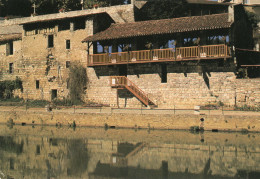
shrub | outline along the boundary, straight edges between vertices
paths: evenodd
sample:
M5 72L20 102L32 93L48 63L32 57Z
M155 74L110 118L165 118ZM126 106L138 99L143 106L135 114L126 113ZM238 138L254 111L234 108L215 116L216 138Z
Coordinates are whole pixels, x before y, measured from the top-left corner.
M20 89L22 92L23 88L21 79L17 77L15 80L10 80L0 81L0 98L9 99L13 97L13 91L16 89Z
M86 68L79 64L73 64L70 68L69 78L68 82L69 86L69 98L72 104L77 104L81 101L83 101L82 98L82 97L84 93L85 88L86 90L87 80L88 82L87 77Z

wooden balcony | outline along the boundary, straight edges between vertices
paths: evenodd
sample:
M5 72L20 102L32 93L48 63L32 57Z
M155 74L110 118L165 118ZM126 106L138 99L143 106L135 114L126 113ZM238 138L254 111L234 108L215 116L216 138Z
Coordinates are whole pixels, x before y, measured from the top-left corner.
M125 64L143 63L162 62L186 61L191 60L212 59L227 58L231 58L231 52L230 47L224 44L219 45L196 46L188 47L173 48L165 49L159 49L147 50L135 51L123 52L113 53L93 54L88 56L88 66L110 65Z

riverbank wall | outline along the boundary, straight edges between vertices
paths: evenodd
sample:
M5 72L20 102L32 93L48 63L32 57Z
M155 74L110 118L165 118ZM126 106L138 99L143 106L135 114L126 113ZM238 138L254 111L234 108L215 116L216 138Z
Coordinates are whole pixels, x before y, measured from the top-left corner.
M72 107L71 109L55 110L48 112L43 109L32 109L25 111L17 109L18 110L8 110L8 108L0 109L0 123L7 124L13 123L17 125L41 125L64 126L82 126L94 127L117 128L151 129L176 129L187 130L193 127L202 127L206 130L219 131L232 131L255 132L260 132L260 116L259 112L228 111L222 112L224 111L212 110L211 112L201 111L200 114L194 114L194 111L171 111L149 110L139 111L141 110L119 110L111 111L111 108L103 109L99 111L91 111L81 110L75 111Z

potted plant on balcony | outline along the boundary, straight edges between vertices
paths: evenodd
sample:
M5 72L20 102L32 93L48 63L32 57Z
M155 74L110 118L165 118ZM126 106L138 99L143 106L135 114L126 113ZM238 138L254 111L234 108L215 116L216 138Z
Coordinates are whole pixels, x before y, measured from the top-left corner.
M64 7L63 9L62 7L60 10L59 8L59 13L64 13L65 11Z

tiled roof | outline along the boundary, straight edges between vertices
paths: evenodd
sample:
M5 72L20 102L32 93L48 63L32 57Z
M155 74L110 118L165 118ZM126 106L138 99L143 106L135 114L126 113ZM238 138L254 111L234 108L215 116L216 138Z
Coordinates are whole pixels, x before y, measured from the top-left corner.
M161 34L168 34L180 32L186 32L204 30L230 28L232 23L228 21L228 13L223 13L225 14L220 14L200 16L184 17L180 18L168 19L158 20L142 21L130 23L118 24L113 24L107 29L103 31L88 37L83 40L83 42L92 41L110 40L113 39L126 38L138 36L143 36Z
M5 42L11 40L18 40L22 39L22 34L20 33L16 33L18 34L10 34L0 35L0 42Z

